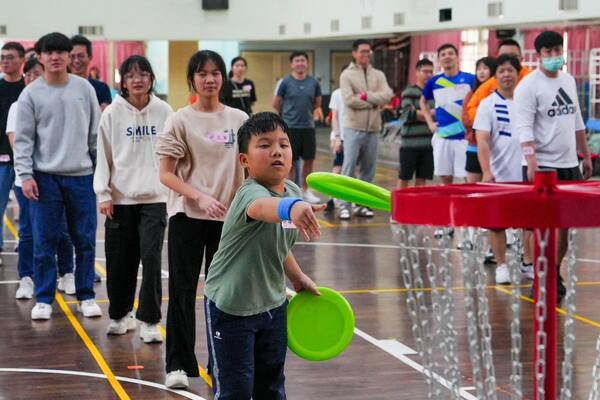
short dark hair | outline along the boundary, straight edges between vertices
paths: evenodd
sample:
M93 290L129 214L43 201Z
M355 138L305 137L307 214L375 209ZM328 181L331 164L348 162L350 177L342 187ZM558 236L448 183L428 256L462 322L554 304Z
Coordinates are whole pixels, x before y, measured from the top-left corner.
M308 62L308 56L307 52L303 51L294 51L290 54L289 59L290 63L292 62L294 58L303 56Z
M91 57L92 55L92 44L90 40L84 36L82 35L76 35L70 38L73 46L77 45L81 45L86 47L87 55Z
M442 51L450 48L454 50L457 56L459 54L456 46L450 43L446 43L442 45L437 49L437 53L438 57L439 55Z
M518 58L513 55L507 54L501 54L496 60L497 65L496 70L502 65L508 62L516 69L517 73L521 72L522 67L518 59Z
M30 57L25 63L23 69L23 73L27 73L38 65L42 67L43 70L44 68L44 67L42 63L36 58L34 57Z
M121 95L126 99L129 95L128 91L124 85L124 76L131 71L136 67L140 70L146 72L150 73L151 79L150 86L148 94L152 93L155 79L155 75L153 71L152 67L148 59L143 56L139 55L133 55L124 60L119 69L119 74L121 77L120 85L120 89Z
M371 43L368 40L364 39L358 39L352 42L352 49L353 51L357 51L360 45L364 45L365 44L370 46L368 47L371 47Z
M433 67L434 65L432 61L426 58L425 58L418 60L415 66L416 69L419 70L423 67L425 66L429 66Z
M230 65L231 65L231 67L228 76L229 78L233 77L233 67L236 62L241 61L242 61L247 68L248 64L245 58L241 56L236 56L238 57L233 58Z
M511 38L506 38L508 39L504 39L500 42L498 46L498 50L503 46L515 46L519 48L520 51L521 49L521 47L519 43L515 40Z
M540 53L542 47L551 48L558 45L563 46L563 36L555 31L544 31L537 36L534 42L534 46L537 53Z
M252 136L256 136L277 130L279 128L289 136L289 131L288 126L285 122L279 115L272 112L260 112L249 117L239 129L237 133L238 147L240 153L247 153L249 144Z
M35 45L35 49L36 53L40 54L43 52L50 52L54 51L65 52L70 52L72 49L72 44L70 39L65 35L61 33L57 32L53 32L43 36L37 41Z
M194 84L194 74L201 71L204 66L210 61L214 63L221 74L223 80L223 84L220 89L220 95L221 95L227 79L226 65L222 57L216 52L209 50L201 50L192 55L188 63L187 76L188 86L190 90L196 91Z
M2 46L2 50L15 50L19 55L19 57L23 58L25 53L25 49L24 48L19 42L12 41L6 43Z

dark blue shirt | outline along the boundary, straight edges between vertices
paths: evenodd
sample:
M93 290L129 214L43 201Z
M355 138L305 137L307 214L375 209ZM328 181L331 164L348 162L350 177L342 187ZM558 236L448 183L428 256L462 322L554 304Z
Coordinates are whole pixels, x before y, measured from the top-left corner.
M96 93L97 99L99 104L102 105L103 103L110 104L112 101L110 89L107 84L101 81L90 78L88 80L93 87Z
M276 95L282 97L282 116L284 120L290 128L315 128L313 115L315 98L321 96L321 90L320 85L317 80L310 76L306 76L304 80L297 80L290 75L281 82Z

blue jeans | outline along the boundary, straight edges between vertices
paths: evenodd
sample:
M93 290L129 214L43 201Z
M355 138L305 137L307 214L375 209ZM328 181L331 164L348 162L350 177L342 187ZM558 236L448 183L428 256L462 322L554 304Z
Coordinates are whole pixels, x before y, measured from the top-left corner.
M250 400L251 398L265 400L286 400L284 382L284 366L287 348L287 301L282 305L261 314L241 317L228 314L218 309L215 303L205 298L205 313L209 354L212 369L214 400Z
M39 201L30 201L30 207L33 236L33 263L36 301L51 304L55 296L57 267L56 266L56 256L62 234L62 229L55 229L62 225L65 215L69 232L75 248L77 268L75 270L76 298L81 301L95 298L94 287L95 237L97 224L96 213L96 201L93 189L93 175L81 176L65 176L42 173L36 171L33 176L37 183L39 192Z
M3 219L9 198L9 193L13 186L15 178L15 174L13 166L6 164L2 164L0 167L0 250L2 250L4 244L3 241L3 237L4 223Z
M19 230L18 259L18 273L20 279L27 276L33 278L33 243L32 228L30 214L30 201L24 195L21 187L15 185L15 192L19 207ZM57 253L57 260L59 275L62 276L67 273L73 273L73 246L68 233L65 217L63 223L60 242Z

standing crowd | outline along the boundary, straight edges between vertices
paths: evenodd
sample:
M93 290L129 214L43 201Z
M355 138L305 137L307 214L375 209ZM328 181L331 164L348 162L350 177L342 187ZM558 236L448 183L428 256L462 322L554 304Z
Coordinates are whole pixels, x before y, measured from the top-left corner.
M112 102L108 86L88 76L93 47L85 37L50 33L38 39L31 57L19 43L9 41L1 49L0 112L0 212L4 213L13 184L19 204L19 282L16 299L36 299L31 311L32 320L50 320L56 289L76 296L83 317L98 317L103 314L94 297L97 211L104 215L109 325L108 335L123 335L140 325L139 335L145 343L161 342L161 252L168 225L168 301L166 329L166 387L184 389L199 372L195 351L197 286L204 272L204 309L209 353L208 368L214 383L215 399L285 399L284 366L287 343L285 278L297 289L319 294L314 282L303 273L291 250L299 234L309 241L321 235L315 214L326 207L306 185L306 176L312 171L317 148L313 112L322 106L320 83L308 74L308 54L294 51L290 58L291 74L280 81L272 103L277 113L251 113L256 97L254 83L246 78L247 62L240 56L232 61L229 75L220 54L206 50L193 54L188 63L186 79L192 94L190 104L176 111L152 93L155 76L148 59L138 55L127 58L120 67L120 93ZM403 90L400 105L404 121L401 131L399 186L423 185L435 175L446 185L456 178L487 182L531 180L536 169L556 169L560 179L587 179L591 174L591 163L573 77L560 69L564 65L562 35L547 30L534 41L541 62L534 72L522 66L519 43L507 39L499 45L498 57L478 60L475 75L460 71L457 47L449 43L438 48L440 73L435 75L433 62L420 59L416 65L416 83ZM371 66L371 42L359 39L352 44L353 61L341 72L340 88L331 95L333 172L359 178L370 183L375 175L382 111L394 96L383 73ZM502 230L489 232L497 263L496 282L510 283L505 259L506 235ZM342 202L338 218L373 217L373 210ZM531 234L526 236L522 272L532 278ZM143 267L138 306L134 309L139 262ZM559 262L566 252L566 231L560 233ZM579 168L578 151L582 155L583 175Z

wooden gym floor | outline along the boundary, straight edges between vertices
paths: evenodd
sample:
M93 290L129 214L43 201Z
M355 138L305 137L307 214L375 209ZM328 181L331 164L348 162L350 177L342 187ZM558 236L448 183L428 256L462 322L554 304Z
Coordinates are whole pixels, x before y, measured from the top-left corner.
M344 293L356 314L356 334L347 351L335 359L320 363L306 362L289 352L286 367L286 386L289 399L426 399L427 387L411 330L403 281L398 261L400 252L392 237L388 215L377 211L375 218L368 220L355 218L343 223L332 214L321 214L323 236L317 243L298 243L293 252L303 268L319 285L331 287ZM9 206L5 231L4 262L0 269L0 400L35 399L212 399L209 377L191 379L190 390L177 392L164 389L164 344L143 344L136 333L109 337L104 333L108 322L105 282L96 285L97 299L104 313L102 318L86 319L76 312L76 304L73 296L57 295L52 319L47 322L32 322L29 317L34 301L18 301L14 299L17 283L14 212ZM587 398L591 385L591 373L596 355L595 343L600 331L600 310L595 301L600 285L598 270L600 262L600 230L585 230L579 234L576 345L574 357L574 399ZM487 290L497 382L498 399L509 399L510 351L510 288L493 286L494 265L485 265L490 285ZM462 283L459 257L453 257L455 314L463 399L476 399L472 384L468 353ZM524 296L521 303L525 397L532 399L532 324L533 304ZM207 359L203 308L201 298L203 287L198 287L196 353L202 367ZM375 183L388 187L395 186L396 170L392 151L387 162L384 150ZM103 220L99 220L97 256L97 271L104 276ZM329 157L322 151L318 154L318 170L329 170ZM163 317L168 303L166 271L163 283ZM163 270L167 271L166 244L163 250ZM449 392L444 390L442 398L449 398ZM529 289L523 288L523 295L529 295ZM319 135L321 145L327 139Z

